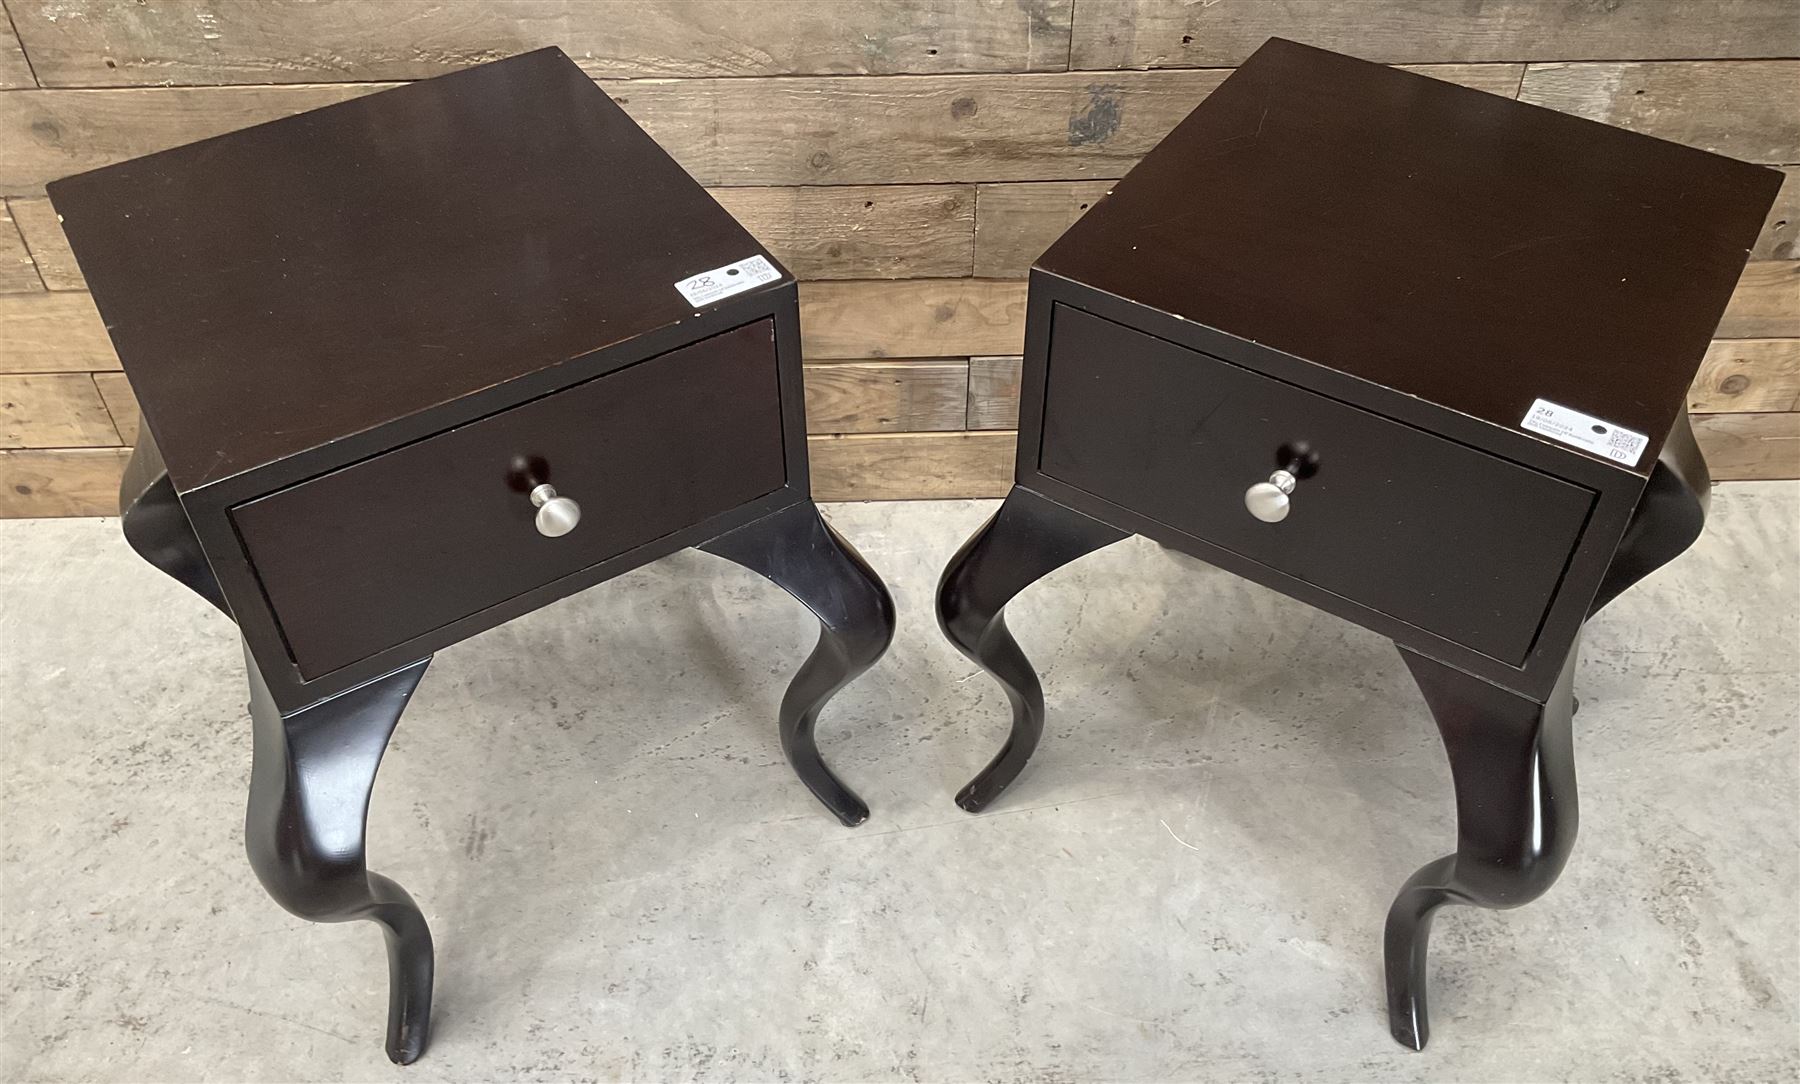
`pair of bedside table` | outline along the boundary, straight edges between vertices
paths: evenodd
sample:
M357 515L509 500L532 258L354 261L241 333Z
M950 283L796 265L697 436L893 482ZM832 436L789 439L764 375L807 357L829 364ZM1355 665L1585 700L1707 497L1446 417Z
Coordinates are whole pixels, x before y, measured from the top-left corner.
M365 863L366 806L386 742L436 650L679 549L693 545L762 573L815 612L822 636L780 705L780 740L803 782L847 826L868 810L822 763L812 731L827 700L885 652L895 623L887 589L819 516L808 491L795 284L788 274L558 50L542 50L56 182L49 190L143 407L145 429L123 486L123 530L137 552L227 613L243 632L252 696L255 754L246 836L253 869L278 902L310 920L371 919L386 930L391 970L389 1056L412 1062L427 1041L432 978L431 936L414 901ZM1425 944L1432 912L1446 901L1510 907L1547 889L1566 859L1575 830L1570 685L1580 624L1610 598L1682 550L1700 531L1707 481L1680 405L1774 189L1778 174L1278 40L1260 50L1038 263L1031 276L1017 487L946 571L937 602L944 632L1006 687L1015 714L1012 740L957 801L980 811L1021 772L1043 729L1043 693L1001 616L1008 599L1050 569L1139 532L1394 638L1425 693L1448 746L1458 789L1459 848L1409 881L1388 919L1388 984L1396 1037L1423 1045Z

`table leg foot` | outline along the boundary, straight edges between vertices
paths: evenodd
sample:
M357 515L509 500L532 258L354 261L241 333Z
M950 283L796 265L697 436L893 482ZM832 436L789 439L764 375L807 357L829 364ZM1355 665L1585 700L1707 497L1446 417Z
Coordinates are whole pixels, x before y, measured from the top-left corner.
M962 546L945 569L938 588L937 611L940 628L952 644L994 678L1004 688L1013 713L1012 729L998 756L956 795L956 804L970 813L981 812L1020 774L1041 737L1044 717L1043 689L1033 668L1005 624L1003 609L1012 598L1030 584L1075 559L1128 537L1128 533L1054 502L1030 490L1014 486L996 515Z
M830 770L816 746L815 726L822 709L835 694L875 663L891 644L896 622L893 600L879 578L852 547L825 523L812 501L804 501L722 535L697 548L734 562L767 578L805 605L819 620L821 637L792 680L779 709L779 732L784 753L802 782L845 826L854 827L868 820L869 807Z
M247 651L252 700L254 760L246 824L246 845L251 866L270 895L290 912L311 921L332 922L366 919L384 928L390 968L390 995L386 1049L391 1061L409 1065L423 1053L428 1037L434 966L431 933L417 905L397 883L367 870L365 848L367 807L379 762L401 714L429 663L429 658L320 703L283 715L276 707Z
M1572 650L1547 704L1537 703L1402 648L1401 653L1431 708L1449 755L1456 792L1458 831L1457 851L1424 866L1402 888L1388 913L1385 935L1386 980L1391 1032L1402 1045L1421 1050L1428 1039L1427 956L1432 917L1447 902L1502 909L1519 906L1541 896L1557 879L1573 846L1578 820L1571 732L1572 680L1577 650Z

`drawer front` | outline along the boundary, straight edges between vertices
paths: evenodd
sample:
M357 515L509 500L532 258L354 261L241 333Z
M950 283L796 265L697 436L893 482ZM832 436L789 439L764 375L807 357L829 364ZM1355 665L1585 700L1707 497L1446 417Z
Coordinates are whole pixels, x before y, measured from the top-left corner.
M766 318L234 507L232 517L302 679L314 678L772 492L786 483L773 322ZM580 504L579 525L563 537L543 537L516 464L535 462L558 492Z
M1061 304L1053 312L1039 467L1042 473L1217 547L1508 664L1523 665L1589 515L1596 494L1585 488ZM1316 472L1297 483L1285 521L1265 523L1246 510L1245 492L1281 465L1282 449L1305 446L1316 455Z

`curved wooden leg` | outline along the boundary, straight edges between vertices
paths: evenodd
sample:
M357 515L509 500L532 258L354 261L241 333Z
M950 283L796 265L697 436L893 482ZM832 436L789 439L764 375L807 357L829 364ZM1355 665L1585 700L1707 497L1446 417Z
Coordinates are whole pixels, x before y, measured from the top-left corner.
M120 500L122 530L129 544L144 560L189 588L230 617L230 611L194 531L168 477L159 452L147 431L142 433L122 478Z
M1567 861L1577 830L1576 786L1571 733L1571 684L1578 648L1571 651L1548 703L1542 705L1404 649L1400 651L1432 710L1449 756L1456 792L1458 835L1457 852L1424 866L1404 885L1388 913L1385 938L1386 978L1391 1032L1400 1043L1421 1050L1428 1039L1426 951L1434 912L1451 902L1491 908L1513 908L1537 898L1554 883Z
M891 644L896 622L893 600L882 582L851 546L824 522L813 502L806 500L727 533L697 547L766 577L805 605L820 620L820 639L791 682L779 710L779 731L783 750L802 782L846 826L854 827L868 819L868 806L826 766L813 736L818 716L831 697L875 663Z
M1634 512L1588 612L1590 617L1643 578L1674 559L1697 540L1702 531L1710 500L1710 476L1684 411L1671 431Z
M296 915L316 921L374 920L385 929L390 965L390 1003L387 1052L396 1063L410 1063L422 1055L428 1032L433 969L432 941L423 916L405 891L389 879L367 872L364 857L365 817L375 773L387 741L430 659L284 717L273 702L254 660L246 650L254 734L254 762L246 826L246 844L251 866L274 899ZM148 433L142 435L121 483L121 523L128 543L147 561L231 616L223 595Z
M270 895L292 913L315 922L369 919L384 928L390 967L390 995L386 1050L393 1062L409 1065L423 1053L428 1036L434 964L432 938L419 908L399 884L367 870L365 855L366 814L376 771L391 734L431 659L426 659L333 698L284 716L275 706L255 664L246 651L252 697L254 760L246 824L246 846L251 866Z
M981 812L1020 774L1041 737L1044 715L1043 693L1038 677L1006 626L1002 610L1017 593L1050 572L1082 556L1128 537L1128 533L1054 502L1030 490L1014 486L996 515L963 545L944 570L938 589L937 612L942 633L963 653L1002 684L1012 708L1013 724L1009 737L994 760L957 794L956 803L967 812Z

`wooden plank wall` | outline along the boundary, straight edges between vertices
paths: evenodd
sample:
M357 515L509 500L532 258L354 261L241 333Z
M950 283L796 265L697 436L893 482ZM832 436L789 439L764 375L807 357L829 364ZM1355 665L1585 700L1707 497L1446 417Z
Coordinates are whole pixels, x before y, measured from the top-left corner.
M0 504L6 516L109 514L137 410L42 189L48 179L549 43L562 47L801 276L816 493L825 499L999 495L1010 476L1026 266L1268 35L1282 35L1746 159L1800 171L1800 16L1791 0L1462 0L1127 2L1120 0L717 0L602 3L571 0L5 0L0 37ZM1800 182L1787 184L1690 397L1717 478L1800 478Z

